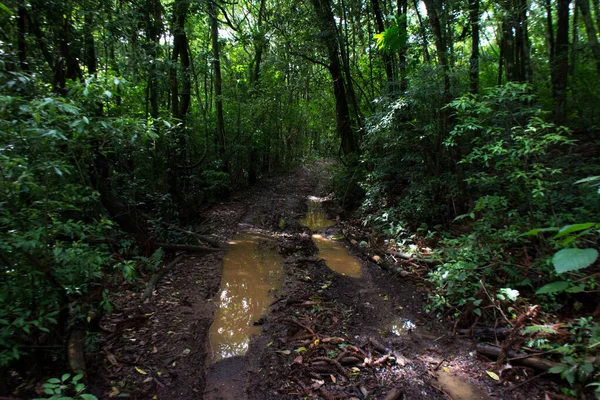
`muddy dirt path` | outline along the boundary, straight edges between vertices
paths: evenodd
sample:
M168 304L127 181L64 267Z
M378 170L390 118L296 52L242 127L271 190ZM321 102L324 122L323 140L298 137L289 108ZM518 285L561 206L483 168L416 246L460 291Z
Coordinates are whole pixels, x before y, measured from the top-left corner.
M132 321L119 337L109 338L96 361L105 371L102 377L114 396L124 392L135 398L182 399L290 399L310 398L399 399L510 399L524 396L506 392L485 373L490 363L476 354L470 341L454 337L423 311L425 295L422 280L384 270L367 256L359 243L344 235L344 224L335 222L335 205L328 199L326 164L300 167L288 175L269 179L221 204L202 211L203 227L209 234L231 244L229 251L200 257L189 254L164 278L148 303L139 303L139 293L128 292L120 302L119 312L111 318ZM214 357L215 346L210 339L218 333L233 329L226 325L210 328L216 320L226 318L230 309L219 310L225 297L228 302L246 299L248 286L264 290L268 303L255 309L243 308L236 318L245 318L253 334L246 342L223 348L237 349L226 356ZM242 294L232 294L233 287L222 288L223 264L253 256L261 266L267 253L273 265L280 264L281 272L276 283L270 278L243 281L236 290L242 290ZM315 236L305 225L310 195L320 204L311 203L332 220ZM339 247L333 257L345 265L355 261L359 266L359 275L335 272L323 259L326 251L321 240ZM244 275L243 267L233 275ZM263 316L244 315L252 311Z

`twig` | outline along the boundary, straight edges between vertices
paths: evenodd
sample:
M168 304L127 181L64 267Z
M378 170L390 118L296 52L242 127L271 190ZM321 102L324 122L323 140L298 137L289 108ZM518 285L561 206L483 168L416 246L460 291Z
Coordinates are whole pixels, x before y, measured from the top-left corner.
M547 374L549 372L543 372L527 380L521 382L507 389L509 391L511 391L524 385L542 376Z
M167 265L160 271L152 276L148 283L145 291L141 299L142 303L151 296L153 289L161 278L177 263L183 258L183 254L181 254L172 261Z

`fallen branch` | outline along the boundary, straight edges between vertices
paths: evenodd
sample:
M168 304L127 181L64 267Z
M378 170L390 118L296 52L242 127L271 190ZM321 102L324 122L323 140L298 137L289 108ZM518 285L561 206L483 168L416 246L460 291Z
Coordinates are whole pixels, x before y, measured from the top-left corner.
M157 246L167 250L184 251L206 254L214 253L219 252L224 250L220 248L214 248L182 244L161 243L157 243Z
M440 260L429 258L423 258L413 257L413 255L406 253L395 251L385 251L386 254L400 258L406 260L423 263L429 265L437 265L442 264L442 261Z
M473 329L460 329L456 331L460 335L464 335L468 336L493 339L497 337L498 338L502 338L506 337L511 333L513 329L509 328L477 328Z
M183 258L183 255L179 255L161 270L152 276L148 283L141 300L143 302L150 297L154 288L160 279L177 263Z
M214 247L219 248L223 247L223 244L217 240L211 237L194 232L183 229L175 225L167 223L163 221L157 221L159 222L169 229L192 236L203 242L204 242ZM146 214L141 213L145 218L149 220L153 220L152 217Z
M508 350L506 353L510 359L511 358L514 363L542 371L546 371L553 367L560 365L561 364L544 359L522 353L518 353L512 350ZM496 358L502 355L502 347L479 343L476 347L476 350L480 353L487 356Z
M294 319L290 318L285 318L284 321L289 322L298 326L304 329L312 335L312 337L315 337L316 336L314 330L311 328L305 325Z

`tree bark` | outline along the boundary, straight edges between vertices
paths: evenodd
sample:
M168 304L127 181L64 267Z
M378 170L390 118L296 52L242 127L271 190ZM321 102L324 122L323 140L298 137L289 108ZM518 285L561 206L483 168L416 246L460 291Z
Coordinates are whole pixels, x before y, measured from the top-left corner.
M434 36L438 61L440 67L443 75L443 100L445 104L449 99L450 87L450 83L448 59L448 50L445 37L439 17L437 6L435 0L424 0L429 20Z
M554 26L552 12L551 0L546 0L545 3L546 14L547 28L547 35L549 51L549 56L550 64L552 65L554 61L555 51L555 39Z
M26 10L24 6L19 6L17 16L17 50L19 62L20 67L22 71L29 71L29 65L27 61L26 40L26 23L27 15Z
M413 2L416 14L418 19L421 32L421 34L423 42L423 49L424 59L425 63L429 64L430 62L430 57L428 49L428 44L425 26L422 17L420 13L418 4L417 0L413 0Z
M569 39L569 10L570 0L558 0L557 16L557 22L556 45L554 61L551 66L552 84L553 89L555 106L554 111L554 119L556 124L564 124L566 117L567 93L569 65Z
M88 75L95 75L97 72L97 61L95 51L95 46L93 34L93 16L92 11L87 11L84 18L84 36L85 58L85 64L88 70Z
M406 55L408 46L406 40L401 47L399 53L399 69L400 89L401 93L405 92L408 87L408 83L406 71L407 56ZM398 0L397 5L398 11L398 15L400 32L408 36L408 0Z
M469 11L471 31L472 41L472 46L470 60L469 83L470 81L470 92L476 95L479 91L479 20L480 16L479 7L479 0L469 0Z
M358 152L358 145L354 135L353 126L353 122L351 118L348 100L347 86L345 81L340 58L340 43L331 6L328 0L311 0L317 17L317 22L320 28L322 41L326 48L329 62L328 68L333 81L334 96L336 105L336 127L337 133L341 140L341 146L345 156Z
M385 30L385 28L380 7L379 0L371 0L372 5L376 23L377 29L379 33L383 33ZM391 58L388 53L384 51L382 54L388 85L388 89L391 89L392 83L394 78L393 73L392 62Z
M577 7L579 8L585 27L589 45L591 48L596 64L597 71L600 76L600 45L597 38L596 34L596 30L593 22L589 4L589 0L576 0Z
M222 84L219 41L217 13L215 2L218 0L208 0L208 14L211 34L213 63L213 82L215 98L216 120L216 139L220 156L224 159L223 168L224 172L229 172L229 167L226 153L225 140L225 131L223 111L222 92Z

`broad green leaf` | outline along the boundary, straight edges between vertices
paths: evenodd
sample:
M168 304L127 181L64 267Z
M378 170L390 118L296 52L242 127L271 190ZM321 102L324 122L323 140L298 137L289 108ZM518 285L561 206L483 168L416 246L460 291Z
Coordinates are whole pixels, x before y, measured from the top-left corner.
M558 374L563 372L566 368L566 366L562 365L557 365L552 367L547 371L550 373Z
M574 285L576 286L569 287L566 291L566 292L571 293L580 293L584 291L585 289L586 288L582 285Z
M593 227L597 224L593 223L584 223L580 224L568 225L560 229L558 233L554 236L555 239L558 238L562 237L571 233L580 231L588 229Z
M9 15L13 15L13 13L7 6L2 3L0 3L0 9Z
M84 400L97 400L99 399L95 396L90 394L82 394L78 396L80 397Z
M549 232L555 232L559 230L560 229L555 227L551 227L549 228L539 228L533 229L523 234L522 236L534 236L538 234L538 233Z
M598 251L590 248L586 249L579 249L573 248L571 249L562 249L555 254L552 260L556 272L560 274L566 272L579 270L587 267L594 263L598 256Z
M559 282L555 282L547 284L542 287L536 291L536 295L539 294L549 294L560 293L566 290L569 286L569 282L563 281L557 281Z

